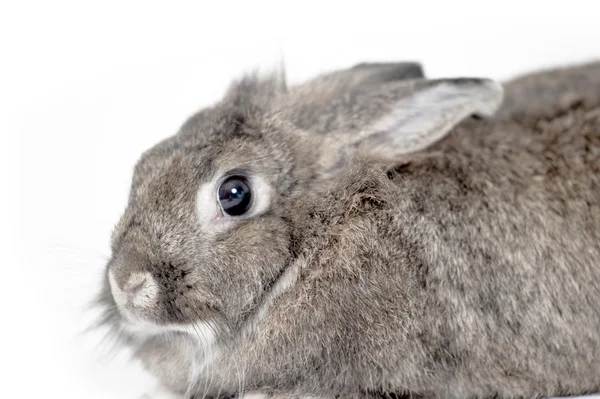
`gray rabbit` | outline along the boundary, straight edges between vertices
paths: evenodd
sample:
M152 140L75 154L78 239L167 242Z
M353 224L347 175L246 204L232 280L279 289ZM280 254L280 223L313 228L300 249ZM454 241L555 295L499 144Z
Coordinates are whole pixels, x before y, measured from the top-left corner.
M321 397L415 396L449 398L530 398L600 392L600 63L524 76L503 86L486 79L424 79L419 64L399 64L367 64L322 76L300 86L288 88L281 77L250 75L236 82L220 102L192 116L177 134L144 153L135 169L129 204L112 237L112 250L101 300L107 309L102 322L123 333L125 341L173 397L215 397L253 392L264 396Z

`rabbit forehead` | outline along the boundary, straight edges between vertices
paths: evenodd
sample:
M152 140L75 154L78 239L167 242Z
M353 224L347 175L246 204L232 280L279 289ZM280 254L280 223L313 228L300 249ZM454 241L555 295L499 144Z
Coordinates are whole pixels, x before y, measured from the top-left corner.
M132 197L137 199L142 194L153 195L152 201L160 200L156 196L161 196L170 188L178 187L176 192L181 195L187 194L187 198L192 201L191 195L196 191L199 184L219 177L226 172L236 169L241 169L274 177L292 161L289 146L278 136L281 131L278 126L267 119L260 119L255 116L250 124L237 111L233 110L214 119L200 120L183 128L180 133L158 144L143 154L135 169L132 187Z

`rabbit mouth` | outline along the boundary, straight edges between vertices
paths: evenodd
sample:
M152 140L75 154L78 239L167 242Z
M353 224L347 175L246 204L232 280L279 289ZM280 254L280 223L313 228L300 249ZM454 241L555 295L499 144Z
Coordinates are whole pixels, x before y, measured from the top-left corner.
M191 323L172 323L159 325L140 320L123 322L123 329L127 332L139 338L145 339L158 336L162 336L175 333L183 335L191 339L196 342L207 351L211 348L216 340L215 328L208 322L203 321Z
M114 300L118 310L122 317L122 328L131 335L141 339L172 334L181 334L200 344L207 352L216 340L216 329L210 319L190 321L179 320L157 321L160 306L157 293L156 285L149 273L141 277L134 276L129 280L135 280L136 288L125 293L117 285L109 271L109 279Z

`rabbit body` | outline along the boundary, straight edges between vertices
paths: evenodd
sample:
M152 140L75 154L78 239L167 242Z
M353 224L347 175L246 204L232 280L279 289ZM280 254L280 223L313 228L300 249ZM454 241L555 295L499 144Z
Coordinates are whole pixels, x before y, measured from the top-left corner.
M456 123L445 138L417 151L389 156L376 141L346 144L342 147L377 150L346 152L336 146L345 135L360 137L373 116L387 112L388 91L381 92L363 109L352 106L371 88L340 94L334 89L319 96L309 86L282 90L276 79L260 83L250 78L238 84L223 102L191 118L178 134L146 153L136 169L129 208L115 233L111 270L118 285L136 271L149 271L155 278L162 302L144 314L158 325L189 323L194 328L166 333L130 333L128 340L146 366L173 390L197 396L252 391L273 395L332 397L389 394L434 397L516 398L569 395L600 392L600 67L599 63L527 76L506 84L504 104L493 117ZM193 203L199 182L222 158L233 167L241 147L253 161L249 169L263 174L274 189L268 212L210 234L198 219ZM326 95L333 97L319 106L324 115L316 115L314 102ZM115 293L107 283L104 299L111 301ZM320 149L345 155L330 159ZM210 151L210 157L197 158L202 151Z

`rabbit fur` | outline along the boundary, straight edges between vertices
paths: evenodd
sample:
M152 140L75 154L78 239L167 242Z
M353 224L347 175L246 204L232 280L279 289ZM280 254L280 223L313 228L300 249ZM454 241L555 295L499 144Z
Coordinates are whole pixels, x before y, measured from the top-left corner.
M395 64L366 64L320 76L302 85L288 88L280 74L266 77L251 74L235 82L220 102L193 115L176 134L144 153L135 168L128 206L115 230L101 300L107 309L102 322L120 331L138 359L177 397L213 397L254 392L269 396L312 397L416 396L442 398L532 398L600 392L600 63L534 73L505 83L502 107L502 87L485 79L426 80L418 63ZM214 188L230 170L250 177L256 213L236 219L220 215Z

